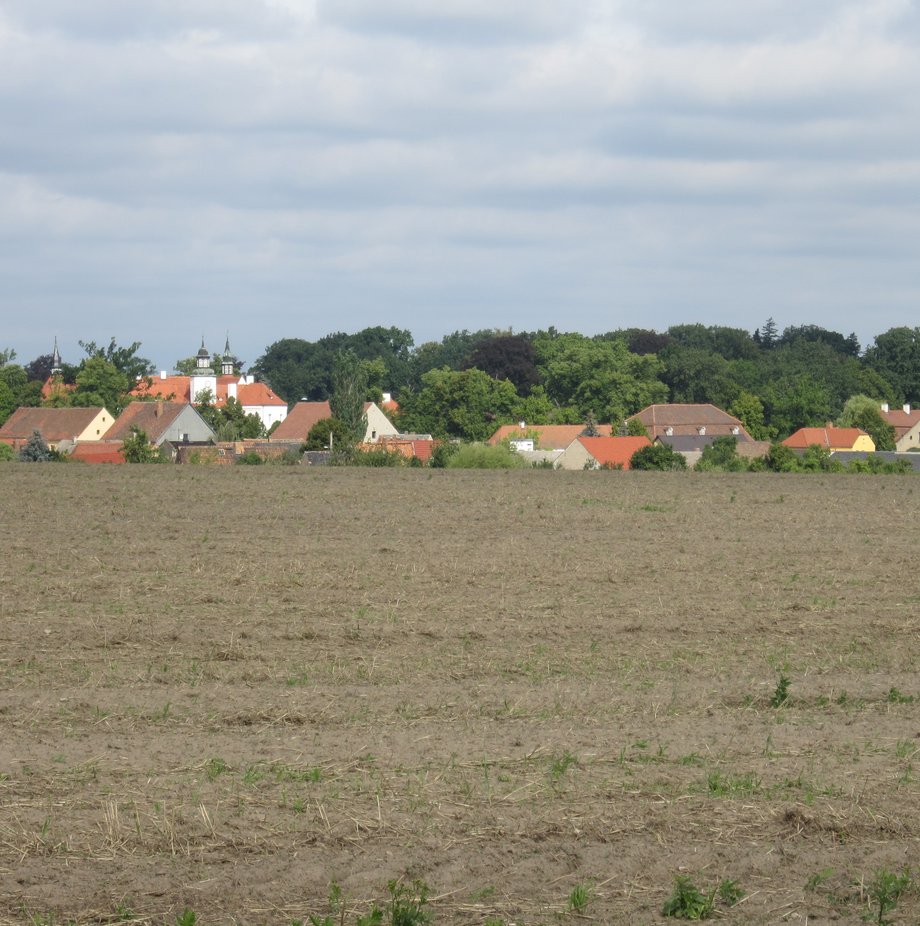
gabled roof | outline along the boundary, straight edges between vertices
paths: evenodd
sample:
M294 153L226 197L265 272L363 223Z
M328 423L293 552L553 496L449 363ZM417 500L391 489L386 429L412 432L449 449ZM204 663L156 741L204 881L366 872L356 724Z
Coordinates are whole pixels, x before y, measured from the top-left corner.
M304 441L312 428L318 421L333 417L328 400L322 402L298 402L272 434L272 440L297 440Z
M672 430L673 435L685 435L697 433L704 427L707 435L714 436L735 435L739 441L748 441L752 439L739 419L711 404L658 404L649 406L627 420L638 419L643 423L652 439L665 434L668 429Z
M619 437L610 436L606 437L578 437L577 439L597 462L601 466L621 466L625 469L630 469L630 459L635 452L643 447L650 445L650 440L644 436L627 436Z
M527 425L522 429L519 424L501 426L488 440L489 445L495 445L505 440L526 439L533 437L537 449L550 450L557 449L562 450L569 446L585 429L585 425ZM609 437L612 432L612 424L600 424L596 426L601 436Z
M920 409L912 409L908 412L902 408L888 411L881 410L880 413L883 419L895 429L895 439L898 440L920 422Z
M858 428L840 428L830 425L823 427L807 427L801 428L781 442L789 448L804 449L813 445L817 445L826 449L851 449L860 437L867 436L866 432Z
M186 403L170 402L130 402L105 435L105 440L123 440L130 436L132 426L144 431L150 443L156 443L185 409L193 407Z
M0 429L0 440L28 440L37 429L47 443L73 439L81 434L105 408L99 407L69 407L59 408L38 407L34 408L17 408Z
M131 391L131 395L140 398L155 398L186 404L191 401L190 390L191 377L183 375L175 375L164 377L155 376L141 379Z
M265 383L254 383L239 386L237 392L237 399L242 406L287 406L287 402L274 394Z

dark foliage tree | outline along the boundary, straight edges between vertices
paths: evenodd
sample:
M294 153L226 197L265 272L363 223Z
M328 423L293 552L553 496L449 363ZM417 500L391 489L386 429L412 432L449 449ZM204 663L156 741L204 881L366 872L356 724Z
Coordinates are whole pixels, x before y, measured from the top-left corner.
M786 327L776 342L778 346L790 345L800 340L824 343L837 352L846 356L859 357L860 347L857 336L853 333L845 337L843 334L814 325L802 325Z
M347 428L342 422L334 418L327 418L319 421L310 429L306 441L301 449L309 451L336 450L341 447L345 448L350 445L351 437Z
M85 342L79 340L79 344L87 356L87 360L101 359L110 364L127 377L132 384L141 378L151 375L154 371L153 363L146 358L139 356L137 352L142 344L138 341L126 346L119 346L113 336L108 346L102 347L94 341Z
M159 462L160 456L158 450L151 446L147 434L136 426L132 426L128 437L123 440L121 451L126 463L148 463Z
M494 379L510 381L520 395L524 395L541 382L541 378L536 366L536 355L532 342L524 335L495 335L476 344L463 366L482 370Z
M27 442L19 452L19 459L25 462L49 462L55 459L55 455L50 449L39 431L35 430Z
M71 396L71 404L80 407L104 407L114 415L118 415L130 401L128 394L134 383L127 374L101 356L95 355L85 360L77 376L75 388Z
M703 448L701 457L695 468L700 471L711 471L732 472L743 471L746 467L745 462L738 456L736 438L732 436L719 436L711 443Z
M868 366L882 376L892 386L898 402L908 402L914 405L920 404L920 327L897 327L877 336L872 346L867 349L864 360Z

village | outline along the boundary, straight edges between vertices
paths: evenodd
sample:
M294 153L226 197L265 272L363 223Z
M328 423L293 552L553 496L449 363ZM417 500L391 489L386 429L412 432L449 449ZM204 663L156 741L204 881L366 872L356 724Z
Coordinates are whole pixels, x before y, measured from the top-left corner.
M40 441L56 458L98 465L150 461L222 465L277 461L323 466L341 448L335 444L336 428L329 427L334 415L329 401L297 401L291 406L266 383L235 369L228 340L223 354L213 358L203 340L190 374L160 372L138 377L125 408L117 415L100 406L82 407L55 402L73 388L62 379L60 355L55 342L51 372L42 388L43 406L17 408L0 428L0 442L27 459L29 442ZM535 424L523 421L498 425L484 444L509 450L521 464L564 470L631 469L635 453L652 446L667 448L669 464L645 468L681 468L697 466L711 457L712 448L730 442L743 469L771 456L772 442L754 439L739 418L709 403L655 403L617 423ZM920 469L920 434L920 410L905 404L898 410L880 402L878 414L894 431L895 451L879 453L871 436L859 427L802 427L778 444L800 457L813 447L842 466L868 460L899 467L904 471ZM354 450L422 465L437 465L435 450L443 443L427 433L402 432L399 427L399 405L389 393L381 392L378 401L364 401L362 431ZM224 440L202 412L230 408L257 421L264 436ZM126 440L136 447L138 441L151 452L135 456L126 451Z

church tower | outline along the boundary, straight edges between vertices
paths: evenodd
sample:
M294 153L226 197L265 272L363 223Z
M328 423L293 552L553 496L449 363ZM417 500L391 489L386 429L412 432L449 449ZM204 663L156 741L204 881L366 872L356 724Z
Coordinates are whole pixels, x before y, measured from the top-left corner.
M61 355L60 355L56 336L55 335L50 375L53 377L63 375L63 370Z
M190 378L190 402L196 403L200 394L206 391L210 393L212 403L217 401L217 378L211 366L211 357L206 347L202 336L201 346L196 356L196 368L194 373Z
M233 359L229 343L229 332L227 334L221 366L221 375L233 375L235 374Z

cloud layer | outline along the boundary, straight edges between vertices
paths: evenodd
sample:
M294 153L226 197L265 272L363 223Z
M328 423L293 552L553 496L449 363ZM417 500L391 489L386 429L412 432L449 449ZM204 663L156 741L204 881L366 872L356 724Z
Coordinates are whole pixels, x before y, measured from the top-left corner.
M911 0L815 0L804 7L785 0L671 2L666 0L319 0L150 0L140 5L110 0L5 0L0 6L0 202L0 300L4 338L25 360L45 351L55 335L75 353L77 339L139 341L161 367L194 350L203 330L216 345L228 328L237 351L252 360L273 340L383 324L410 328L421 341L457 328L499 325L530 329L548 325L588 332L695 321L754 328L770 314L781 324L816 323L868 338L896 324L916 324L920 165L918 15Z

